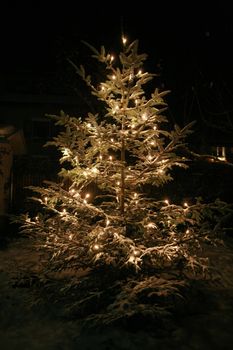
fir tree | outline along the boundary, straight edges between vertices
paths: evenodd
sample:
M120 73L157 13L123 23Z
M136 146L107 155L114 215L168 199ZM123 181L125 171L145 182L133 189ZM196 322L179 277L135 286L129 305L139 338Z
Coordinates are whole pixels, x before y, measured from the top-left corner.
M225 209L217 203L207 206L199 201L193 204L174 205L160 198L153 198L153 187L161 186L171 179L171 169L176 166L186 167L185 158L180 155L179 148L185 147L185 140L191 129L191 124L181 128L176 125L174 129L169 131L167 118L163 114L166 109L164 98L168 91L160 91L157 87L148 98L144 87L155 76L143 70L143 65L147 55L138 53L138 40L128 44L123 37L123 49L117 58L106 52L103 46L99 52L92 46L93 56L105 66L106 76L95 86L83 66L78 67L72 63L78 73L86 82L92 92L105 106L103 113L94 115L90 113L83 118L70 116L62 112L60 116L52 116L58 125L64 128L49 144L57 147L62 155L60 161L63 166L59 174L61 181L57 183L46 182L44 187L31 187L39 195L32 198L40 203L42 209L34 218L27 215L21 215L22 231L35 237L37 246L49 252L47 270L60 270L72 268L75 272L68 282L69 287L76 285L78 292L74 303L78 310L83 310L85 318L100 319L104 322L110 322L139 313L155 315L162 310L157 302L158 298L174 294L192 272L206 273L207 259L198 254L202 242L212 241L211 235L216 223L216 212L220 213ZM207 224L208 214L211 219L211 225ZM171 278L172 273L176 273L176 278Z

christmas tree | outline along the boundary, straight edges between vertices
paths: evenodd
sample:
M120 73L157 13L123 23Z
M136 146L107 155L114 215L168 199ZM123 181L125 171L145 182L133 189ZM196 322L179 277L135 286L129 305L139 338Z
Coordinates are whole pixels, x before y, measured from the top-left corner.
M213 241L210 236L213 231L214 220L207 226L206 216L212 217L210 207L200 202L175 204L170 203L166 198L154 198L152 189L162 186L168 181L172 180L171 171L174 167L186 167L186 161L179 149L185 148L185 139L191 131L191 124L181 128L177 125L170 131L168 120L163 114L166 109L164 97L167 93L156 88L148 95L143 87L155 77L142 69L147 54L138 54L138 40L128 44L124 37L122 52L116 57L106 52L103 46L99 52L88 44L97 60L105 67L106 74L101 82L95 85L83 66L78 67L72 63L78 73L87 84L95 97L101 101L104 107L101 113L94 115L90 113L84 117L73 117L61 112L61 116L51 116L63 130L49 144L57 147L61 154L60 162L63 166L59 174L60 182L45 182L45 187L30 187L37 195L33 199L40 203L40 211L35 216L21 215L22 231L36 237L36 245L50 253L47 263L48 271L71 269L76 272L67 280L67 290L74 287L77 292L73 303L85 319L97 319L107 323L138 314L147 314L156 315L167 307L158 303L158 298L162 299L175 294L192 273L205 274L207 266L207 259L198 254L202 242ZM214 203L212 209L218 212L219 204Z

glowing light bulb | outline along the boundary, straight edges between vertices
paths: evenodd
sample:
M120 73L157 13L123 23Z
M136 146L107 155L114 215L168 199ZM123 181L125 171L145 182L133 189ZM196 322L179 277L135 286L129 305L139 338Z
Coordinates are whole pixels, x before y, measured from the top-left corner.
M106 225L107 227L110 223L110 220L108 218L106 221Z
M123 45L125 45L127 41L127 38L123 36L122 35L122 39Z
M189 207L188 203L186 201L183 205L185 206L183 207L187 207L185 208Z
M102 155L101 156L100 154L99 159L102 160Z
M168 205L169 205L169 200L167 199L163 201Z
M87 200L85 198L83 201L84 204L87 204Z
M114 142L114 139L112 138L109 140L112 142Z
M87 127L90 128L91 127L91 123L87 123Z
M116 75L112 75L112 79L115 80L116 80Z
M100 246L97 244L96 244L92 247L96 250L99 250Z
M48 201L48 197L44 197L44 201L46 205Z
M114 59L114 56L112 55L111 54L110 61L111 63Z
M142 116L142 120L146 121L148 118L148 117L147 113L143 113Z
M90 193L87 193L85 196L85 198L90 198Z
M64 215L67 213L66 209L63 209L62 212L63 216Z
M118 181L115 183L119 186L120 185L120 181Z
M157 126L155 126L154 125L153 130L157 130Z
M113 157L111 156L109 156L109 160L112 161L113 159Z
M71 189L70 192L72 194L76 193L75 192L75 189Z
M137 74L140 76L142 74L142 70L139 70Z
M70 241L71 239L72 241L73 236L71 233L69 236Z
M136 98L135 100L135 104L137 107L138 103L138 100Z
M186 234L190 233L190 230L188 228L186 231Z
M154 143L156 142L152 141L150 143L152 146L156 144Z
M135 250L133 252L134 257L135 256L139 255L139 251Z
M135 191L134 196L134 198L137 198L138 195Z

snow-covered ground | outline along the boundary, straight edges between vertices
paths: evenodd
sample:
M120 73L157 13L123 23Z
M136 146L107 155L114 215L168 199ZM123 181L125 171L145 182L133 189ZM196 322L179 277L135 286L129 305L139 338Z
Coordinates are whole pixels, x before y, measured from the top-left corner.
M80 335L78 331L78 323L67 318L59 307L49 304L30 306L33 299L31 287L16 287L12 282L12 275L20 270L20 266L27 264L29 269L38 268L39 254L32 253L30 246L30 241L21 239L13 242L6 248L0 251L0 350L7 350L67 350L78 349L82 350L93 349L106 350L123 349L168 350L172 349L187 350L229 350L233 348L233 239L228 239L225 247L212 248L208 253L212 260L214 266L218 266L223 275L221 283L206 284L194 293L194 300L175 316L175 324L163 332L143 330L143 325L135 331L131 331L115 329L109 329L100 333L88 333Z

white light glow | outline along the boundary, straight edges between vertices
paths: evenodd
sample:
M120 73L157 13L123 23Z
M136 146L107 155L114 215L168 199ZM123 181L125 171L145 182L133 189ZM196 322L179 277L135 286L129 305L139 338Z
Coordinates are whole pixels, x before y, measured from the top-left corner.
M122 41L124 45L126 44L127 40L127 38L123 36L122 37Z

